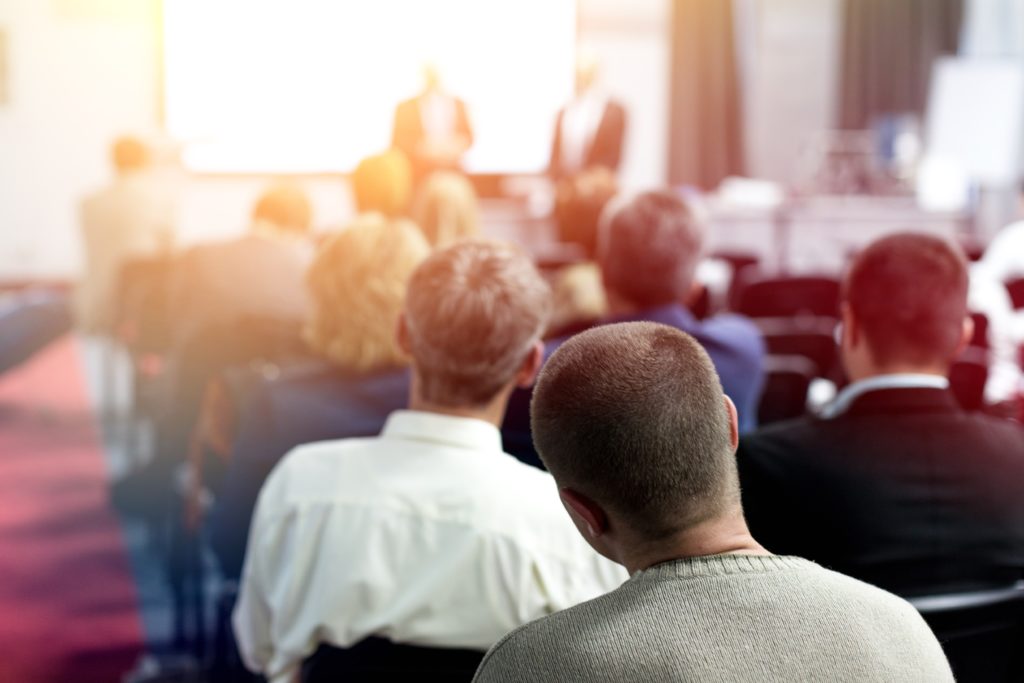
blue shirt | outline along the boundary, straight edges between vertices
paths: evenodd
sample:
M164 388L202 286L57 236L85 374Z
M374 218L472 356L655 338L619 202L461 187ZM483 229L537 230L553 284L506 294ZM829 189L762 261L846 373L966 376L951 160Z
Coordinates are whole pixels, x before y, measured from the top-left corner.
M741 433L753 430L757 425L758 406L764 384L763 362L765 354L765 345L760 331L748 318L733 314L723 314L699 321L683 305L669 304L630 315L614 317L603 320L602 324L643 321L665 324L678 329L694 337L708 353L720 378L725 393L736 405L739 415L739 427ZM563 340L554 340L550 344L560 344Z
M698 320L683 305L671 304L648 309L631 315L615 316L601 320L598 324L643 321L661 323L681 330L693 336L708 353L722 382L724 393L732 399L738 410L740 433L756 429L758 406L764 383L763 360L766 352L762 335L755 325L745 317L732 314L723 314L704 320ZM529 420L529 406L532 390L516 390L511 397L502 431L506 451L523 461L543 467L533 446ZM547 342L545 350L545 360L568 338L563 336Z

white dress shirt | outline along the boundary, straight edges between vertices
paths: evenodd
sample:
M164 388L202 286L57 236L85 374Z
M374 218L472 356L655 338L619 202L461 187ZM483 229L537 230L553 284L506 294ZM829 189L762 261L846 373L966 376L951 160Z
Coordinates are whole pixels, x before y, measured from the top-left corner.
M346 648L371 635L423 646L487 649L509 631L532 620L612 590L628 578L624 569L597 555L580 536L561 505L552 476L503 453L498 429L480 420L401 410L390 416L380 437L332 441L302 446L289 453L263 485L253 520L234 625L243 660L251 669L263 671L273 683L292 680L304 658L322 642Z
M565 107L561 122L560 163L563 172L572 173L584 170L587 153L602 121L608 100L606 96L594 91L588 91L573 100Z
M947 378L937 375L913 373L894 373L870 377L850 384L839 393L833 403L825 408L822 415L827 419L834 418L846 412L856 399L869 392L880 390L914 388L912 389L928 388L945 390L949 388L949 382Z

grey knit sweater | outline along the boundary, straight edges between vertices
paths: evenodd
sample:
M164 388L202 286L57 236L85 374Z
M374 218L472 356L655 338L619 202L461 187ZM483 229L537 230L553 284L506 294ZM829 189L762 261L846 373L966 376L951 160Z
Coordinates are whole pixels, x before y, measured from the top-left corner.
M499 641L486 656L474 680L480 683L513 681L606 682L652 681L772 681L941 682L954 680L940 646L924 621L907 602L877 588L792 556L723 555L667 562L636 574L616 591L523 626Z

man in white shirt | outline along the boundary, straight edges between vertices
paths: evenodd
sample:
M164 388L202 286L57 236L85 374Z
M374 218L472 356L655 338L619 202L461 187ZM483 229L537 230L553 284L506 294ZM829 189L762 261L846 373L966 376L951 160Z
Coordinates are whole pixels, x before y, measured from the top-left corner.
M581 51L577 58L575 97L558 113L549 165L549 174L556 180L571 177L588 169L601 166L614 173L620 165L626 122L626 113L624 107L605 93L598 85L598 62L594 55Z
M391 414L380 437L310 444L293 450L276 468L262 490L253 520L234 627L244 662L276 683L293 680L302 661L322 643L345 648L371 636L419 646L485 650L508 631L529 621L611 590L627 578L624 571L591 551L565 517L554 482L548 474L523 464L503 452L498 428L511 390L531 383L544 357L540 337L549 317L550 291L529 260L511 246L476 241L459 243L432 255L412 276L398 330L400 344L413 357L409 410Z

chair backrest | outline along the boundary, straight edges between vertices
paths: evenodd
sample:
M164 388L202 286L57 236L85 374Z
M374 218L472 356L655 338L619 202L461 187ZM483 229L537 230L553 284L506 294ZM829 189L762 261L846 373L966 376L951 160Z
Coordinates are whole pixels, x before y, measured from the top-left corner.
M1024 278L1014 278L1004 283L1015 311L1024 308Z
M985 349L976 347L967 347L953 363L949 372L950 388L961 407L968 411L976 411L984 406L984 392L989 374L989 362L988 353Z
M118 274L115 308L115 332L128 349L134 353L155 352L165 352L169 347L171 322L168 307L169 287L174 265L173 257L167 256L133 258L124 264Z
M301 682L306 683L322 683L397 680L440 680L456 683L460 681L471 681L485 653L477 650L432 648L394 643L386 639L374 637L364 640L349 648L340 648L322 644L303 664Z
M804 317L788 318L760 318L755 321L763 336L769 354L779 356L800 356L808 359L815 365L816 376L829 378L838 361L838 346L835 339L836 319L820 317Z
M815 365L809 360L800 356L767 356L764 361L765 383L758 410L758 420L761 425L802 416L806 412L807 398L810 383L817 374Z
M737 295L737 312L753 318L768 317L781 317L803 315L838 317L840 290L840 282L835 278L823 276L791 276L789 277L764 277L752 279L742 286Z
M1024 581L1010 588L963 593L916 597L909 600L925 619L942 645L952 667L956 680L962 683L1005 683L1024 680L1024 600Z

